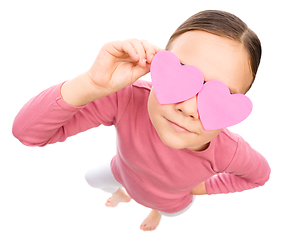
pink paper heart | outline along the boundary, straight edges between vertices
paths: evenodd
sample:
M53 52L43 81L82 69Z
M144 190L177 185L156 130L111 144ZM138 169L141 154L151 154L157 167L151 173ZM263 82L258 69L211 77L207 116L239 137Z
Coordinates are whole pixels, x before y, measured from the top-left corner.
M202 73L199 69L194 66L188 65L182 65L176 55L171 52L167 51L161 51L156 54L153 59L151 65L151 75L153 87L157 98L160 104L168 104L180 102L190 99L194 96L201 90L203 86L204 78Z
M231 126L236 124L242 121L248 117L252 110L252 103L249 98L242 94L231 94L228 88L225 84L221 82L216 80L212 80L207 82L199 93L197 98L198 112L203 126L205 130L212 130L219 129Z

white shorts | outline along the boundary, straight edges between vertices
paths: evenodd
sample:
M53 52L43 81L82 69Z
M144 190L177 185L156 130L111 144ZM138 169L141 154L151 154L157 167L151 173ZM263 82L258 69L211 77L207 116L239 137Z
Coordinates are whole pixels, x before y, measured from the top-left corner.
M107 163L95 168L91 169L85 174L85 178L89 185L95 188L97 188L109 193L113 193L117 191L119 188L123 187L114 177L112 172L111 169L110 163ZM193 196L193 200L191 204L189 206L182 210L178 212L174 213L170 213L158 212L164 216L171 217L177 216L184 213L185 212L191 207L194 201L195 197L196 196Z
M95 188L98 188L104 191L109 193L113 193L117 191L118 189L122 187L122 185L118 182L117 182L112 173L110 163L107 163L95 168L91 169L85 174L85 178L89 185Z
M193 204L195 199L195 195L193 195L193 199L191 203L184 209L178 212L174 213L168 213L160 212L160 211L158 212L164 216L169 217L175 217L180 215L184 213L188 210L190 209L190 208Z

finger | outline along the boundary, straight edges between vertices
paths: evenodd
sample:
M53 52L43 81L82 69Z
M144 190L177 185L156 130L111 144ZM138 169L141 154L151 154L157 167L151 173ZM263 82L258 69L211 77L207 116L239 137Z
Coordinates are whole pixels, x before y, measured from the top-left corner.
M148 42L149 41L143 40L141 40L141 42L145 50L146 54L146 59L148 63L151 63L152 60L157 51L156 52L156 47Z
M135 66L134 69L132 76L132 80L134 81L140 78L150 72L150 64L146 64L146 66L144 67L139 66L139 64Z
M160 51L164 51L164 49L162 49L154 45L149 43L149 42L145 40L141 40L142 45L143 45L146 52L146 56L147 56L146 58L148 63L151 63L153 58L156 53Z
M110 54L114 55L114 57L123 57L125 52L130 58L131 58L133 62L138 62L140 59L136 50L135 49L129 42L125 41L118 41L110 43L110 47L111 49L109 51Z
M156 52L165 51L167 50L160 48L156 46L155 45L156 51Z
M128 40L127 40L133 47L136 51L139 57L139 60L138 65L141 67L146 67L146 53L144 47L140 41L136 39L130 39Z

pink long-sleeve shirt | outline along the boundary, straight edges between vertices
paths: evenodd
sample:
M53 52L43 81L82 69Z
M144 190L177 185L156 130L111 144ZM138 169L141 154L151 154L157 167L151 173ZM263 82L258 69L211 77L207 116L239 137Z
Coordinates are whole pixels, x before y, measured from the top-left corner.
M186 149L176 150L165 145L161 140L151 122L147 110L147 103L152 83L139 80L133 84L115 93L80 107L75 107L68 104L63 100L60 94L61 84L49 88L27 102L15 118L13 128L13 134L24 144L30 146L43 146L47 144L64 141L71 136L102 124L107 126L115 125L117 133L117 154L112 158L111 167L114 176L125 188L130 196L137 202L149 208L168 213L174 213L182 210L188 206L192 200L191 190L200 183L205 182L207 194L213 194L237 192L261 186L269 179L270 171L269 165L263 156L254 149L238 135L225 129L212 141L206 150L199 152Z

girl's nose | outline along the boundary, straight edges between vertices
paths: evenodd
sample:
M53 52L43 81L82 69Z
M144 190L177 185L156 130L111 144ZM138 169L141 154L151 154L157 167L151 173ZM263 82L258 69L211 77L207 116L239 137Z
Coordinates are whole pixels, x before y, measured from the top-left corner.
M199 118L197 106L197 99L195 95L194 97L182 102L178 103L175 104L175 106L176 110L180 112L185 116L195 119L195 120Z

